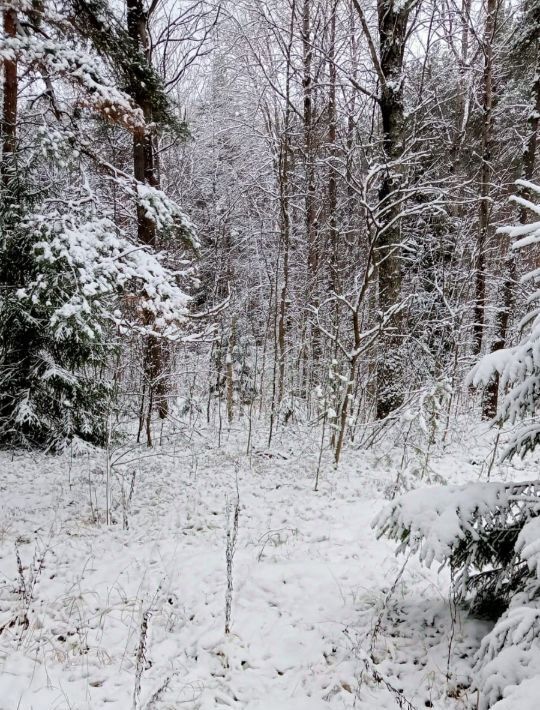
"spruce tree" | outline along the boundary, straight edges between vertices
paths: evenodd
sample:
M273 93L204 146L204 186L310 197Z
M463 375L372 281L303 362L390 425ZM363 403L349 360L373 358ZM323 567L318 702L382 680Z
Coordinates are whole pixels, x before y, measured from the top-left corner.
M0 272L0 444L22 444L60 450L75 437L102 445L114 392L110 363L124 333L130 331L158 338L175 337L186 312L188 300L181 285L188 277L189 268L174 272L164 265L163 256L150 246L138 244L130 224L118 224L104 197L106 193L95 176L97 167L106 183L113 183L124 201L136 203L158 230L193 239L193 228L176 204L158 189L140 182L110 163L92 147L92 131L104 122L131 133L146 126L144 114L122 84L123 73L109 60L136 53L116 30L112 12L102 3L101 22L110 19L110 30L103 25L99 43L87 13L85 24L77 25L71 7L50 2L13 7L4 16L5 31L0 53L6 67L3 92ZM174 117L156 76L138 54L140 81L149 81L158 109ZM17 123L17 77L24 72L29 88L23 111L34 120L28 129Z

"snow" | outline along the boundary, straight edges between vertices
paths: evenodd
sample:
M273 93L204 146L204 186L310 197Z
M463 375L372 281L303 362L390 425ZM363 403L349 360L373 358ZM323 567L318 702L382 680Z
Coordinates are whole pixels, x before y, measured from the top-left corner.
M471 694L472 662L487 626L449 605L449 574L425 570L413 556L405 562L395 556L393 543L375 537L369 523L385 505L384 494L395 477L397 454L346 451L339 472L324 455L319 493L312 491L318 456L316 431L301 430L264 449L267 432L252 432L253 450L247 455L244 427L224 432L222 447L217 447L215 432L199 423L190 428L185 419L174 436L155 451L129 446L112 451L112 526L105 526L105 453L80 444L56 458L20 453L0 455L0 709L132 708L139 674L141 688L134 707L209 709L228 707L254 710L393 709L402 696L418 707L461 708ZM226 508L235 499L237 482L240 502L239 534L234 563L231 635L224 634ZM137 660L143 615L149 619L143 659ZM432 463L442 477L456 463L455 457ZM460 464L469 477L475 466L462 455Z
M176 203L172 200L162 191L150 185L143 183L137 183L135 188L137 202L144 208L147 218L153 221L159 230L171 229L176 226L179 228L183 236L193 249L197 250L200 246L197 240L195 227L189 218L179 207ZM123 188L130 193L131 185L126 181Z
M538 699L540 696L540 674L526 680L518 686L511 686L504 691L504 698L493 705L493 710L515 710L517 707L520 710L537 710L538 706Z
M409 492L401 496L378 515L373 524L380 534L384 533L397 540L401 540L400 550L408 546L415 552L419 551L419 559L429 567L434 560L444 563L448 560L457 540L465 539L468 534L476 537L475 529L471 521L495 509L497 505L507 505L509 493L504 483L476 483L462 486L429 487Z
M481 699L481 709L495 708L499 710L510 707L509 702L514 702L513 707L532 707L529 692L529 682L537 686L540 675L540 609L529 605L523 605L519 603L511 605L508 611L500 618L491 632L483 639L476 668L477 682L482 690Z
M85 321L94 308L102 317L112 320L118 325L143 330L141 315L151 313L155 318L155 326L166 336L175 336L179 325L185 318L190 297L177 284L178 276L188 277L188 272L181 274L166 268L162 262L163 256L132 243L119 233L114 223L108 217L96 218L89 217L88 221L81 223L79 214L61 215L53 212L47 215L39 215L28 220L28 228L36 233L37 240L33 248L36 261L54 269L62 265L62 279L58 290L64 289L57 300L65 300L50 312L50 326L58 341L70 336L75 324L91 338L95 334ZM52 288L41 272L35 280L17 291L17 298L39 300ZM124 317L117 318L111 313L121 291L127 292L134 300L136 317L131 319ZM65 288L66 274L72 274L72 290ZM91 319L93 324L97 321L95 316Z
M468 375L466 384L471 384L475 387L487 384L495 373L502 374L511 363L515 353L515 348L502 348L502 349L494 351L483 356Z
M143 112L127 94L115 87L113 83L106 78L104 68L98 61L84 51L67 46L63 43L50 39L44 39L34 36L18 36L0 38L0 58L13 60L21 56L29 66L42 71L52 78L62 77L83 88L85 92L81 103L95 110L101 114L104 112L129 127L141 127L145 125Z
M518 536L516 543L516 550L527 564L531 571L535 571L538 578L540 579L540 517L536 517L527 522L523 527Z

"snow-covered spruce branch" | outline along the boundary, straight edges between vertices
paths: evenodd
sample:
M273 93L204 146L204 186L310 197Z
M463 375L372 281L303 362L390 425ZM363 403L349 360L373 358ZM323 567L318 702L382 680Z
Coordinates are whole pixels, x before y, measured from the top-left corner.
M540 555L540 480L512 483L480 483L415 491L402 495L378 515L373 524L379 534L398 541L398 551L409 550L418 554L421 561L429 567L434 561L452 567L457 592L463 598L471 595L473 608L486 610L499 619L494 628L484 639L478 654L476 668L477 687L481 691L479 708L483 709L525 707L521 701L528 697L528 684L538 682L539 627ZM540 441L540 422L538 417L540 381L540 314L535 308L522 319L522 337L518 345L497 351L482 358L468 377L468 382L476 386L487 384L496 372L500 375L502 385L508 389L496 417L498 424L522 422L523 428L513 435L502 458L522 455L534 449ZM540 245L540 221L499 229L514 240L513 248L518 250ZM538 216L540 208L529 200L517 196L515 203ZM540 194L540 188L521 180L519 185L536 194ZM525 275L523 282L536 284L537 273ZM536 290L528 302L534 304L540 295Z
M96 59L80 49L66 47L65 43L34 36L4 37L0 42L0 59L21 60L30 68L38 70L50 78L61 78L81 88L84 92L80 99L80 104L93 110L104 116L129 128L141 127L145 125L143 112L129 96L104 78L104 68Z
M120 234L115 224L107 218L90 218L82 223L72 214L52 214L27 219L26 228L37 235L33 248L33 257L41 268L35 279L16 292L20 300L32 303L48 298L51 303L49 318L50 327L59 341L71 336L75 329L82 329L89 338L94 338L101 318L121 327L131 327L142 331L148 327L166 337L174 335L178 327L185 319L190 298L178 284L178 278L189 276L189 272L174 272L164 266L160 257L151 251L136 246ZM122 307L118 297L128 298L133 315L129 315Z

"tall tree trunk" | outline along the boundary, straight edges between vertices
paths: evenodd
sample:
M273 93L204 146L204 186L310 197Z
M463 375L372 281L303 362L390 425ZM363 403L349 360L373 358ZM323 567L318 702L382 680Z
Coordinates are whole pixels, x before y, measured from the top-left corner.
M313 53L311 31L311 21L310 8L313 0L304 0L302 10L303 86L303 114L304 152L306 189L305 198L305 214L306 236L308 251L308 267L309 289L315 294L319 259L317 237L317 219L314 142L313 91L312 63Z
M355 129L357 120L356 97L356 90L353 89L347 102L347 123L346 144L347 148L346 165L346 184L348 205L347 208L349 220L351 223L354 218L356 210L356 192L354 188L353 181L355 134ZM354 10L354 6L351 2L349 9L349 22L351 66L351 76L356 84L358 80L358 39L356 35L357 30L356 26Z
M236 330L236 316L232 318L230 334L228 339L225 366L226 364L226 393L227 415L229 424L232 423L234 416L234 359L237 335Z
M137 181L158 188L159 184L154 135L149 127L152 122L152 98L143 82L134 82L128 87L132 97L143 111L146 125L142 127L136 127L133 134L133 154L134 176ZM166 368L167 352L162 342L154 336L148 336L145 345L144 368L144 376L149 388L148 407L156 407L160 418L165 418L168 412L167 393L167 385L164 373ZM147 30L148 16L142 0L126 0L128 33L133 43L149 63L151 62ZM155 248L157 244L157 232L155 222L148 217L143 206L137 204L137 225L138 239L140 243ZM147 313L147 326L152 324L152 315ZM150 436L147 442L150 446Z
M379 203L384 212L376 250L378 280L379 310L383 313L400 302L402 277L401 264L401 225L398 217L401 207L397 204L401 183L399 161L403 153L405 115L403 99L403 60L409 10L408 4L392 0L377 0L380 55L381 90L380 101L384 154L387 165L379 190ZM380 358L377 370L377 419L385 418L403 402L402 383L402 365L400 351L402 323L400 316L395 316L390 324L392 330L390 334L384 334L380 340Z
M480 172L478 230L475 260L475 288L473 338L473 355L478 355L481 351L485 321L486 291L486 247L489 235L490 215L490 187L492 170L493 124L494 91L493 80L493 43L496 30L498 4L499 0L488 0L483 42L482 47L484 58L482 112L481 155L482 163Z
M278 373L277 401L278 405L282 403L285 386L286 352L286 340L289 297L289 267L291 223L290 212L290 141L291 105L290 98L292 63L291 56L294 37L294 28L296 12L296 4L293 0L291 12L287 46L287 56L285 94L285 110L283 130L279 140L279 151L277 165L279 188L280 239L283 252L283 269L281 290L279 298L279 313L277 333Z
M18 80L16 59L9 59L5 58L4 63L3 98L2 121L2 152L1 169L3 186L7 189L14 170L16 146L17 110ZM16 12L12 9L4 10L3 17L4 33L6 37L15 37L17 32L17 19Z
M0 158L0 222L12 220L12 213L16 214L18 198L17 192L14 188L14 181L16 174L17 105L18 89L17 61L5 58L3 62L2 109L0 128L0 135L2 150ZM26 381L31 364L28 355L28 344L25 340L25 335L19 336L18 348L6 348L2 364L7 372L11 369L19 374L19 381ZM13 291L17 286L21 287L19 269L5 268L6 264L0 264L0 289ZM13 407L15 400L15 392L3 391L0 397L0 418L3 422L13 420ZM14 37L17 32L17 18L14 10L5 10L3 14L3 28L5 37ZM5 255L9 228L5 230L0 225L0 243ZM6 312L3 308L2 316L6 317Z
M313 48L311 8L314 0L303 0L302 9L302 43L303 73L302 77L303 97L303 147L305 171L305 225L307 248L307 274L306 305L317 308L319 304L319 259L318 210L316 199L316 167L315 158L316 152L313 95L313 78L312 74ZM320 358L321 351L320 334L316 319L311 318L309 335L304 352L305 367L304 372L306 393L310 392L316 364Z
M336 90L337 76L335 60L336 30L336 17L338 0L334 0L331 8L329 49L328 53L329 85L328 108L328 142L329 164L328 187L328 232L329 238L328 251L330 255L330 284L332 291L336 293L340 291L339 278L339 237L337 225L337 181L336 158L337 119L336 96Z
M283 398L285 377L287 307L288 305L289 273L290 229L289 200L289 152L288 119L286 123L285 134L281 139L279 162L279 178L280 228L283 252L283 273L279 307L278 330L277 335L279 368L278 375L278 382L277 403L280 404Z

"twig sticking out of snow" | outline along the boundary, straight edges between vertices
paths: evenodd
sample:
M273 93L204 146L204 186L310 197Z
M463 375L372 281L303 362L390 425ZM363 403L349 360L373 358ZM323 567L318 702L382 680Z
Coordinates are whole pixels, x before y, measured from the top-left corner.
M133 697L133 710L137 710L139 703L139 699L141 691L141 681L146 662L146 642L147 638L149 621L152 609L148 608L144 612L142 617L139 640L136 658L136 666L135 683Z
M230 503L227 501L226 512L227 525L226 540L226 562L227 584L225 602L225 634L229 634L230 630L233 589L233 564L239 525L239 510L240 506L238 486L238 482L236 479L236 497L234 505L234 509L232 509Z

